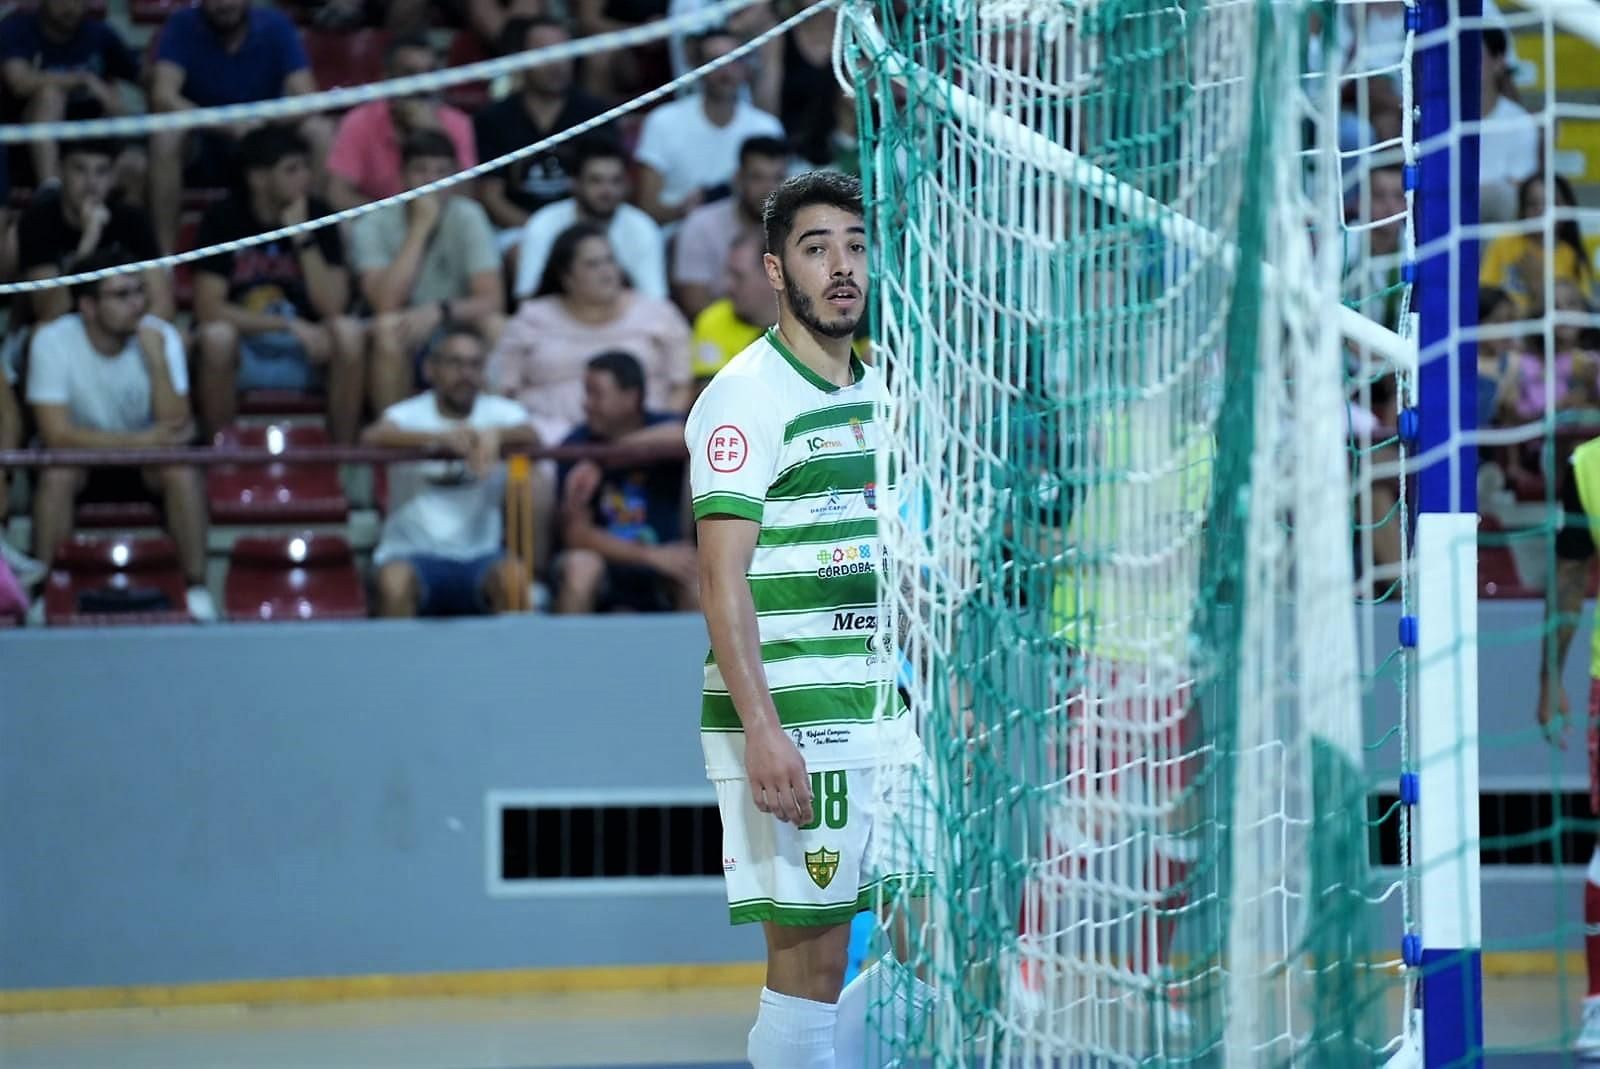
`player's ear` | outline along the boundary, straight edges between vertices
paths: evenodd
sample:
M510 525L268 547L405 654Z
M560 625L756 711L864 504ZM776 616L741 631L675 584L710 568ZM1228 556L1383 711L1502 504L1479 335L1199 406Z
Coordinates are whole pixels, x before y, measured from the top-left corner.
M763 265L771 287L776 291L782 291L785 287L782 264L779 257L770 253L763 253Z

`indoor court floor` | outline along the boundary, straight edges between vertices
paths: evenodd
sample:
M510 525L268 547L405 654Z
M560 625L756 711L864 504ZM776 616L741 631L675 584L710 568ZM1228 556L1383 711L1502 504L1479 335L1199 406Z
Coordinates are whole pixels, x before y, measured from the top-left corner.
M757 993L747 989L711 988L694 990L338 1003L326 1005L115 1010L0 1017L0 1066L11 1069L609 1069L671 1066L675 1069L737 1069L741 1060ZM1554 979L1518 977L1485 979L1488 1040L1493 1047L1545 1048L1561 1027L1561 989ZM1549 1069L1574 1063L1561 1052L1496 1055L1486 1063L1495 1069ZM1577 1005L1567 1006L1566 1027L1573 1028Z

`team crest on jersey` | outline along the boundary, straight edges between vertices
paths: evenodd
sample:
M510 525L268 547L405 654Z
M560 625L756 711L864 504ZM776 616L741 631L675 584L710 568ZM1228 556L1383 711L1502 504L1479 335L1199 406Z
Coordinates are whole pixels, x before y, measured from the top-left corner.
M876 510L876 491L875 482L867 482L863 487L863 494L866 507L871 510Z
M826 889L831 883L837 871L840 855L837 851L829 851L823 847L804 855L807 872L820 889Z
M863 426L859 418L851 417L849 423L851 430L858 448L864 450L866 447L865 435Z

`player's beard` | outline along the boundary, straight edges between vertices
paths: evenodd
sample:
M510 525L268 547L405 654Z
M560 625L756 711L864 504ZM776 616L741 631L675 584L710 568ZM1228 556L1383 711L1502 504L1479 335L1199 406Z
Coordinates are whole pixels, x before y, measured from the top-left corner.
M817 314L815 301L797 287L791 276L785 273L785 292L790 310L805 328L815 335L836 339L851 337L856 331L860 317L846 317L831 323L825 321Z

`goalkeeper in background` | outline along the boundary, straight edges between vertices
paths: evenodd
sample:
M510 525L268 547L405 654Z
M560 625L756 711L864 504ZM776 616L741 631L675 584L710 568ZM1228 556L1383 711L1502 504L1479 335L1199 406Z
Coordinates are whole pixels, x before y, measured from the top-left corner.
M1561 681L1565 660L1577 628L1600 533L1600 438L1583 443L1574 450L1560 484L1563 519L1556 537L1556 591L1554 599L1547 599L1545 633L1556 632L1554 656L1546 658L1541 674L1538 719L1550 741L1564 748L1569 708ZM1600 842L1596 844L1589 861L1584 891L1583 912L1587 991L1583 1006L1581 1029L1574 1048L1582 1058L1600 1058ZM1600 613L1598 613L1591 642L1587 740L1591 812L1600 815Z
M866 236L860 182L838 173L812 172L786 181L764 205L765 270L778 302L778 323L722 367L696 402L685 425L699 543L701 602L712 645L705 667L701 730L708 775L717 789L731 921L763 924L768 970L747 1052L754 1069L858 1069L885 1061L867 1053L867 1005L887 987L893 994L875 1018L875 1028L892 1047L931 996L926 986L890 961L881 961L841 990L852 920L858 912L924 885L902 818L927 762L909 714L894 690L894 631L878 617L878 572L883 562L877 511L891 506L876 485L883 380L850 350L868 293Z

